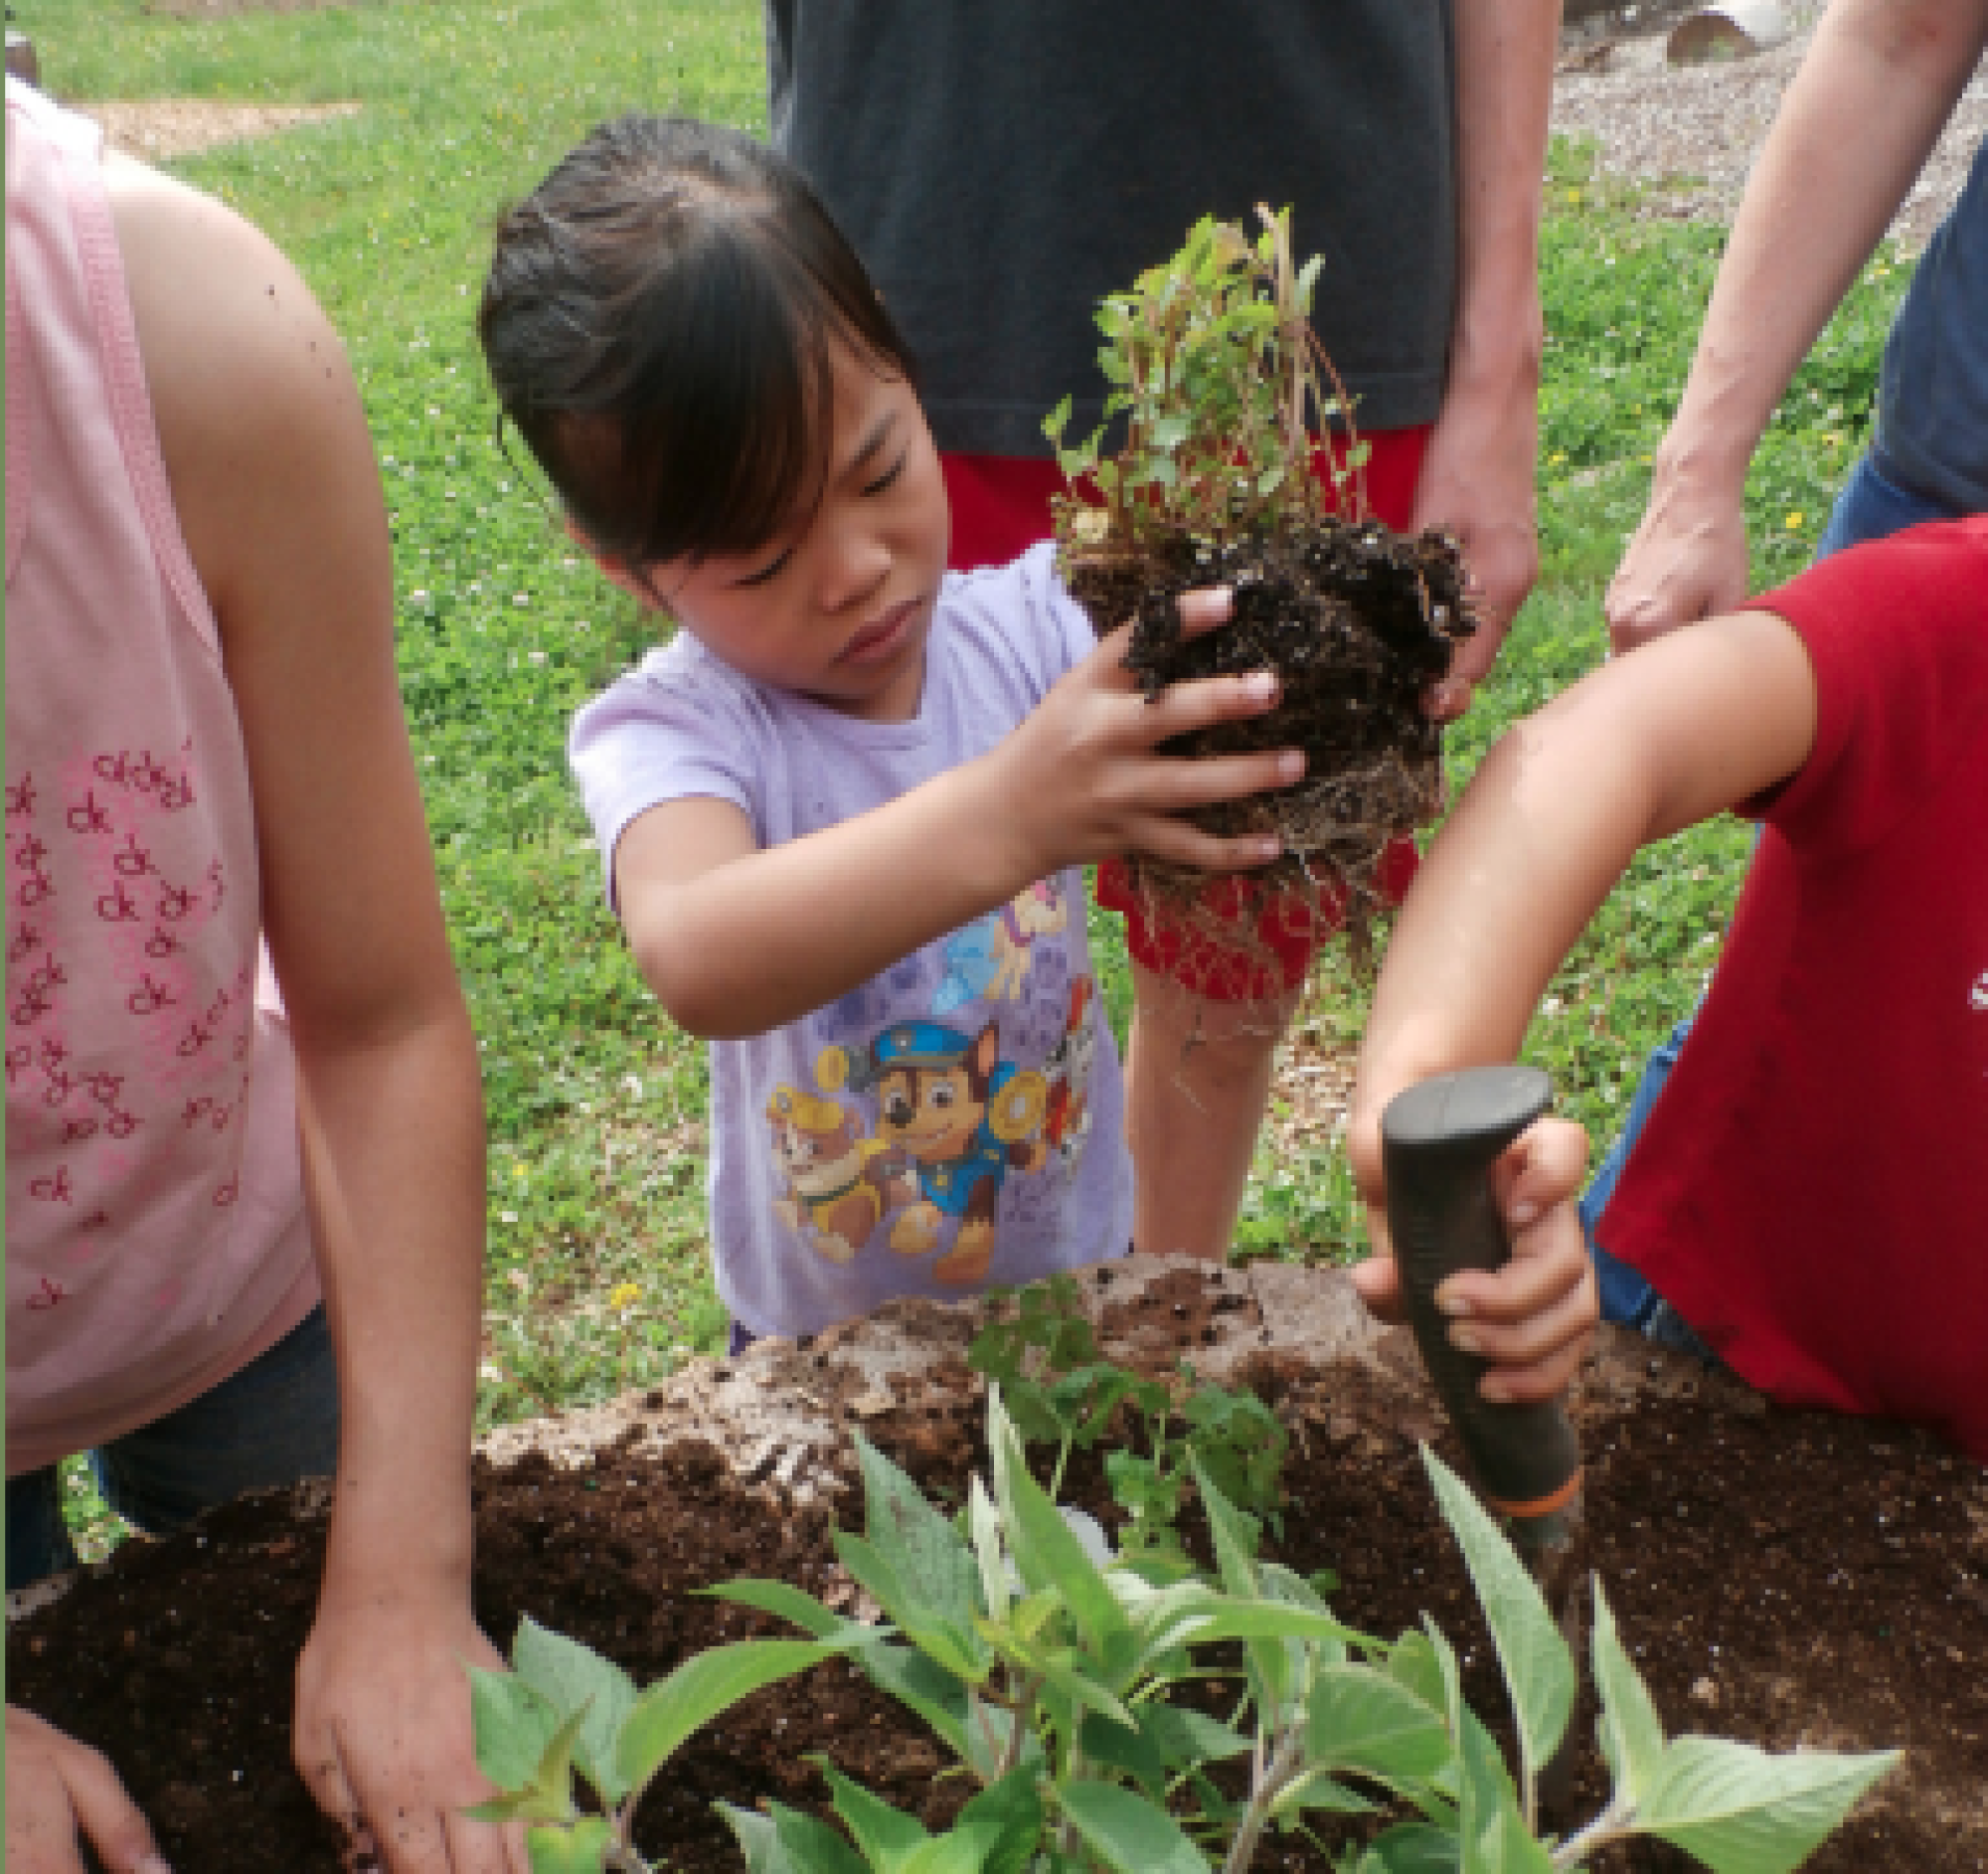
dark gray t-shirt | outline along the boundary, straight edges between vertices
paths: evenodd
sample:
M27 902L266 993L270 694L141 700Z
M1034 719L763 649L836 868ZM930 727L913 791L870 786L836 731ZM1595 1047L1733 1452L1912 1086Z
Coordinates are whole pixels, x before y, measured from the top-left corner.
M1978 149L1961 195L1926 247L1887 343L1881 371L1876 452L1884 469L1907 489L1944 504L1957 515L1988 511L1988 139Z
M1313 322L1356 402L1359 426L1384 430L1431 422L1439 405L1455 285L1456 219L1449 0L1338 0L1215 7L1204 0L765 0L772 141L806 172L870 268L920 364L920 388L940 446L951 451L1045 455L1041 421L1067 393L1076 398L1074 435L1094 425L1106 389L1097 367L1096 303L1175 252L1203 213L1237 221L1290 205L1296 254L1325 256Z

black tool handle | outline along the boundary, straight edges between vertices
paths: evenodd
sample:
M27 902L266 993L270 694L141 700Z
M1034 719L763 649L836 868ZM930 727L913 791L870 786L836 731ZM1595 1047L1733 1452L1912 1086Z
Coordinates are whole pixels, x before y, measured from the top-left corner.
M1544 1541L1557 1533L1579 1491L1580 1459L1577 1438L1558 1404L1500 1405L1484 1401L1477 1386L1489 1362L1452 1347L1433 1290L1450 1276L1467 1269L1495 1270L1507 1263L1511 1248L1488 1175L1497 1158L1552 1103L1552 1082L1538 1069L1513 1066L1467 1070L1422 1082L1393 1099L1382 1117L1389 1226L1411 1325L1428 1373L1458 1432L1481 1488L1492 1507L1514 1520L1516 1537L1531 1529Z

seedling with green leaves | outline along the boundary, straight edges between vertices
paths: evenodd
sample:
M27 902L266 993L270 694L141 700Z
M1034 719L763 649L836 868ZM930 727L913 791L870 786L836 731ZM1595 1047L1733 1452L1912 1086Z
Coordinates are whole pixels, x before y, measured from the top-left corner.
M1014 1314L990 1320L969 1343L968 1365L1000 1387L1010 1421L1024 1441L1057 1447L1048 1490L1059 1497L1070 1455L1096 1447L1116 1426L1118 1437L1103 1460L1107 1484L1129 1520L1119 1540L1122 1552L1154 1575L1186 1567L1177 1527L1197 1463L1242 1513L1277 1525L1288 1434L1272 1412L1251 1393L1198 1382L1185 1361L1172 1380L1141 1377L1100 1358L1073 1278L1057 1275L1016 1293Z
M518 1636L518 1679L476 1675L478 1760L507 1792L482 1813L527 1818L535 1874L646 1870L629 1828L641 1791L679 1742L738 1698L832 1653L845 1654L927 1723L979 1789L939 1835L825 1765L832 1808L847 1830L782 1805L725 1811L754 1874L1243 1874L1268 1829L1311 1829L1316 1817L1389 1811L1397 1818L1335 1861L1342 1874L1560 1874L1632 1834L1667 1839L1721 1874L1783 1874L1801 1862L1897 1756L1774 1755L1701 1736L1667 1739L1597 1585L1592 1658L1612 1792L1598 1816L1565 1838L1540 1833L1535 1787L1574 1708L1575 1664L1528 1574L1488 1514L1431 1453L1424 1459L1483 1606L1516 1715L1517 1772L1461 1697L1457 1656L1433 1624L1387 1642L1348 1629L1309 1584L1256 1554L1254 1529L1197 1464L1217 1565L1161 1586L1107 1551L1030 1475L1017 1429L992 1387L988 1407L989 1481L972 1479L964 1527L926 1501L911 1479L859 1437L865 1530L836 1537L840 1561L884 1618L864 1627L782 1582L734 1582L709 1591L794 1623L809 1639L745 1641L704 1654L640 1695L610 1665L528 1624ZM1226 1719L1169 1701L1180 1688L1216 1679L1235 1687ZM599 1794L599 1812L579 1808L571 1787L575 1766Z

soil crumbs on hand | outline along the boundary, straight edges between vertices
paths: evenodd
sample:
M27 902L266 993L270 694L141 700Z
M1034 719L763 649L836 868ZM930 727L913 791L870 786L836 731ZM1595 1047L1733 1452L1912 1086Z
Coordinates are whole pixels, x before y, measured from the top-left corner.
M1626 1404L1594 1384L1581 1402L1591 1559L1669 1731L1702 1731L1778 1749L1905 1747L1905 1763L1808 1865L1821 1874L1956 1874L1988 1867L1988 1509L1979 1468L1917 1434L1829 1416L1772 1411L1686 1378L1669 1401ZM8 1634L9 1696L106 1752L154 1822L170 1860L214 1874L334 1874L342 1851L289 1766L290 1679L313 1610L324 1543L321 1513L294 1514L287 1495L234 1506L166 1542L135 1541ZM834 1561L826 1508L792 1509L739 1484L711 1445L680 1445L657 1456L611 1448L575 1470L538 1456L476 1473L477 1618L505 1646L523 1614L602 1649L644 1684L714 1642L786 1632L773 1618L690 1593L741 1576L775 1576L859 1614L857 1593ZM1391 1636L1431 1614L1465 1660L1467 1696L1493 1727L1510 1732L1491 1648L1413 1448L1436 1418L1405 1358L1401 1379L1385 1366L1259 1367L1253 1379L1293 1432L1279 1560L1338 1573L1335 1611L1361 1628ZM644 1800L637 1837L674 1868L736 1868L740 1855L712 1802L776 1799L826 1812L822 1780L804 1757L817 1750L896 1805L940 1827L969 1793L924 1728L843 1662L757 1696L688 1743ZM978 1383L949 1361L934 1388L865 1427L925 1488L959 1495L978 1453ZM1697 1865L1661 1843L1610 1849L1593 1865L1609 1874L1662 1874ZM1326 1870L1330 1857L1300 1836L1270 1836L1257 1868ZM1578 1805L1562 1827L1599 1809L1604 1777L1586 1715ZM1158 1304L1177 1347L1198 1343L1192 1282ZM1074 1465L1072 1495L1113 1522L1095 1453Z

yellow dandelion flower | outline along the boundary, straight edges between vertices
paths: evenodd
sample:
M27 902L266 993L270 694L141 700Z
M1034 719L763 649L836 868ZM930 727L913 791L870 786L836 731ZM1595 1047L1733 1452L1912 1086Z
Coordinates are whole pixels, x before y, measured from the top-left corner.
M607 1300L609 1306L616 1309L628 1307L641 1298L641 1290L638 1284L631 1282L621 1282L608 1291Z
M1784 516L1784 526L1787 531L1792 533L1802 527L1806 515L1800 510L1792 510Z

